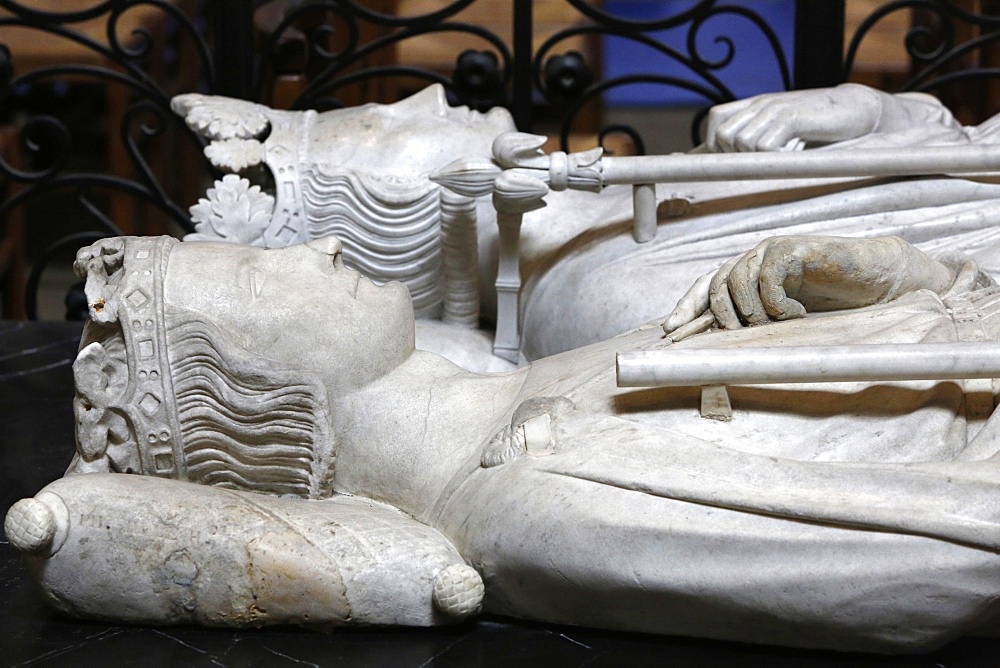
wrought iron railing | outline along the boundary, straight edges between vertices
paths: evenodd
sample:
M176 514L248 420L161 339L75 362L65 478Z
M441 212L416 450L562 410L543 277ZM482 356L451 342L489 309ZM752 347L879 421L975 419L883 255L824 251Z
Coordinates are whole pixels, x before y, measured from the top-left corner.
M962 0L945 2L938 0L895 0L883 4L863 21L846 45L844 67L845 79L854 68L859 50L874 29L893 15L904 13L911 15L910 26L902 43L911 66L896 86L896 90L929 92L940 97L955 110L960 119L968 123L980 122L997 111L1000 103L988 81L1000 78L1000 3L995 0Z
M122 233L192 229L186 210L195 200L190 183L211 178L211 168L198 152L199 140L169 110L170 97L187 89L264 101L289 108L331 108L368 99L384 101L432 81L443 84L455 101L481 110L498 104L510 108L520 129L531 130L545 116L566 147L570 136L609 90L642 82L697 92L708 106L736 97L720 72L741 55L735 35L711 35L711 54L703 46L708 25L721 16L737 16L773 50L766 58L752 57L774 68L784 89L842 82L866 33L887 14L915 8L938 15L939 36L933 47L926 28L915 28L906 43L919 69L906 87L934 90L963 78L999 75L996 68L932 74L995 41L1000 18L959 9L954 3L937 0L900 0L888 3L862 25L842 60L844 0L796 0L796 43L791 56L781 47L778 33L754 9L754 3L731 0L673 1L663 18L640 22L623 18L597 2L558 0L574 13L569 25L533 44L536 2L511 0L511 37L467 20L478 0L426 3L433 9L407 15L388 0L65 0L80 10L56 12L13 0L0 2L0 92L0 112L13 133L0 152L0 172L8 187L0 206L0 240L14 239L34 205L60 196L73 201L75 222L69 231L55 227L34 252L26 305L29 317L35 315L33 291L49 259L96 237ZM73 131L54 114L34 115L20 111L25 91L66 80L94 82L115 93L107 98L118 117L108 117L108 165L73 165ZM583 48L609 36L642 46L648 56L638 71L603 77L599 48ZM35 35L35 42L71 44L86 59L42 64L24 72L13 31ZM449 67L430 68L399 61L396 53L405 44L442 35L455 48ZM642 139L632 128L592 123L587 129L600 139L613 132L625 132L641 150ZM975 28L975 37L960 43L958 24ZM6 316L19 316L8 289L4 305ZM667 29L684 34L680 42L662 39ZM177 163L163 169L164 144ZM660 61L673 64L673 74L661 74ZM137 225L137 219L161 222ZM500 3L489 1L492 14Z

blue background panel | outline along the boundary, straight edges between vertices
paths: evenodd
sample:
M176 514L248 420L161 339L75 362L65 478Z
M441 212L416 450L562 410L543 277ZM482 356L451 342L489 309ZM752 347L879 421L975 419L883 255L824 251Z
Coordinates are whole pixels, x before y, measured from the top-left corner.
M724 38L732 40L735 56L727 66L710 71L737 99L764 92L784 90L779 64L769 42L753 22L744 17L729 13L722 13L704 22L697 35L696 44L702 58L709 61L722 59L727 54L727 46L717 40ZM656 50L632 40L616 36L606 36L604 43L604 79L621 76L647 74L676 77L715 89L712 83L707 84L686 65ZM605 92L605 103L609 106L701 106L708 101L701 95L679 87L653 83L641 83L616 87ZM717 10L727 7L744 7L758 14L772 29L778 38L792 74L790 61L794 42L794 0L728 0L715 5ZM656 20L675 15L695 5L697 0L605 0L604 10L619 18L640 21ZM653 33L649 36L687 55L686 39L691 26L689 22L678 27Z

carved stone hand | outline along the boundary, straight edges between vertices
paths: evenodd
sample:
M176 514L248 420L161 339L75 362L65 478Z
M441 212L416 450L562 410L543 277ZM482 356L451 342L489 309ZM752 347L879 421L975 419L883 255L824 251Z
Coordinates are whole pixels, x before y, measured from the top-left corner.
M708 116L705 145L712 152L727 152L797 150L809 143L831 143L855 138L874 132L896 130L909 117L904 113L905 100L898 100L887 94L860 85L846 84L834 88L761 95L714 107Z
M888 301L913 290L928 289L940 293L948 289L955 278L953 270L896 237L865 239L790 236L768 239L747 253L728 261L716 272L697 281L664 323L664 329L669 333L688 322L706 309L710 309L719 325L728 329L801 317L808 312L856 308Z

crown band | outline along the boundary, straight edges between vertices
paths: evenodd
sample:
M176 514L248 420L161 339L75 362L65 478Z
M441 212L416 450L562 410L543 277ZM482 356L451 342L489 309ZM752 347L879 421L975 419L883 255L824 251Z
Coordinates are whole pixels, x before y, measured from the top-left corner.
M163 280L170 253L176 240L169 237L125 237L103 240L82 250L77 254L76 270L86 281L86 290L91 318L97 323L110 324L117 322L124 339L128 372L128 384L118 409L128 420L138 448L143 474L169 478L186 479L187 474L167 352L166 329L163 312Z

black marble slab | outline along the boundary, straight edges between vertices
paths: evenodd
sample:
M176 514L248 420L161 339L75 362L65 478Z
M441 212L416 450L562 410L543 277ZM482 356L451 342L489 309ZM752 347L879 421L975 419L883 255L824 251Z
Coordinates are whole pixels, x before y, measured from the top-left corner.
M241 631L195 628L141 628L67 619L49 610L28 578L16 552L4 538L0 543L0 666L116 665L169 666L324 666L328 665L399 666L541 665L550 666L771 666L779 667L918 666L1000 666L1000 639L963 638L934 653L918 657L890 657L805 651L683 638L669 638L537 624L487 616L458 627L434 629L350 629L329 634L286 628ZM20 323L0 322L0 514L18 499L32 494L63 472L72 452L72 363L80 333L80 324L52 322Z

